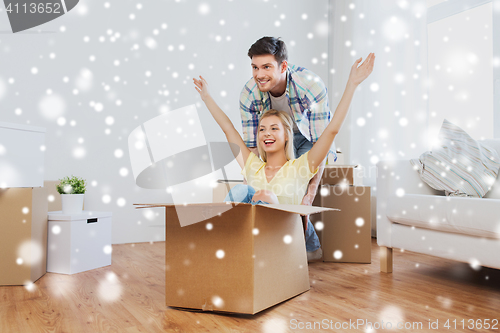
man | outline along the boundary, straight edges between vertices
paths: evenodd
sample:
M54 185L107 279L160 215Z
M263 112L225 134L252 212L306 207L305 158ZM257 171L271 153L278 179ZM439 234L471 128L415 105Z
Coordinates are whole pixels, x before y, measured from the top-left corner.
M285 43L278 38L270 37L263 37L253 44L248 51L253 71L253 77L247 82L240 95L240 111L242 120L243 136L245 143L254 153L258 155L256 142L258 121L263 112L270 109L275 109L289 112L294 122L294 139L295 159L310 150L330 121L332 117L328 104L327 90L321 79L314 73L302 67L292 65L287 62L288 57ZM304 217L306 245L308 260L321 259L322 253L318 237L308 217ZM301 204L311 205L315 197L324 168L324 163L314 178L310 181L307 192Z

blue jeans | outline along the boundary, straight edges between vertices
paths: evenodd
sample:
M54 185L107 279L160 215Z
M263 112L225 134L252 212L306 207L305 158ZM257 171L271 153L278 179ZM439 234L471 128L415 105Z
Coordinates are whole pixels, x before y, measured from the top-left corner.
M251 198L255 195L256 191L253 187L248 185L238 184L231 189L223 201L226 202L233 201L231 202L251 203L252 205L261 204L269 204L268 202L260 201L262 200L254 201Z
M314 251L320 248L320 244L319 239L314 228L314 227L309 218L308 219L307 229L305 234L306 248L307 251L310 252ZM294 134L294 148L295 158L299 157L310 150L314 144L308 140L299 132Z

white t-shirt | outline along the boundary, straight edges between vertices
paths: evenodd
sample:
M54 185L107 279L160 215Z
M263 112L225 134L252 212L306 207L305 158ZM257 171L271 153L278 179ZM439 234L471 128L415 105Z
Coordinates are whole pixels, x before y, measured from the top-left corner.
M295 133L299 132L299 130L295 121L295 119L289 104L289 101L286 95L286 90L281 96L277 97L272 96L272 94L269 94L271 101L271 108L280 111L284 111L288 113L291 117L293 121L293 132Z

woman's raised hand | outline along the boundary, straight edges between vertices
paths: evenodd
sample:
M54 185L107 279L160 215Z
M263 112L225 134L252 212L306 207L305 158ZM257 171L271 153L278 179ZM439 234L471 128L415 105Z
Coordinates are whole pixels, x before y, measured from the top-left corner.
M349 78L349 82L354 83L352 84L358 85L368 77L371 73L373 69L375 57L374 53L370 53L363 63L358 67L359 64L363 58L359 58L353 65L350 72Z
M198 80L194 78L193 79L195 85L195 89L197 90L201 97L204 102L205 100L205 98L210 97L209 89L208 88L208 84L205 79L201 76L198 76L201 78Z

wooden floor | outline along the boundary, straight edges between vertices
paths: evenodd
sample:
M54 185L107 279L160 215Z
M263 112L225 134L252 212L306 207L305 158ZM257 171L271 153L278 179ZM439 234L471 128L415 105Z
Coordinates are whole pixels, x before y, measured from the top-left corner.
M113 245L113 266L69 276L48 273L36 282L29 290L25 287L0 287L0 332L228 332L388 332L387 328L370 330L364 325L335 329L335 325L362 320L370 322L376 326L389 321L394 325L392 332L477 332L486 330L468 329L469 319L477 320L492 319L500 320L500 270L483 268L476 272L466 264L408 252L394 251L394 274L379 273L378 247L373 239L372 248L372 264L311 263L309 267L311 290L294 298L253 316L190 312L169 308L164 305L164 256L165 242ZM309 329L305 325L324 321L334 327ZM434 322L439 319L439 330L428 329L429 319ZM404 323L414 329L396 329L397 322ZM500 323L489 332L500 332ZM450 319L450 329L443 328L447 319ZM458 327L454 329L453 319Z

